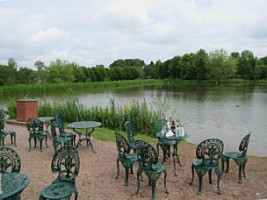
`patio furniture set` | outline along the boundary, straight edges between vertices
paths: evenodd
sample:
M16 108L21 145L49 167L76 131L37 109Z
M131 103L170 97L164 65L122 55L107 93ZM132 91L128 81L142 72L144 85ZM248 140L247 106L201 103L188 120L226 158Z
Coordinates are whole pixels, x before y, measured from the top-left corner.
M176 177L176 161L181 167L181 165L178 153L178 145L181 140L190 137L186 133L182 136L176 135L168 137L164 133L166 121L164 120L159 120L156 124L156 128L158 140L157 145L157 151L151 145L144 141L133 139L137 134L136 128L132 122L126 122L125 127L127 132L128 140L121 134L117 132L115 134L118 153L117 164L117 173L116 180L119 175L119 161L125 169L125 186L129 185L128 177L130 168L133 174L133 168L132 170L133 163L137 161L139 165L137 172L138 187L136 193L137 194L139 193L140 181L143 181L142 173L144 172L148 178L149 185L152 185L152 200L155 200L155 189L156 183L162 173L164 174L164 183L165 193L169 193L166 186L167 171L163 165L168 157L171 157L171 147L173 147L172 158L173 158L174 174ZM223 152L224 146L223 141L215 138L207 139L201 142L196 149L196 157L197 159L192 162L192 178L189 185L192 185L194 180L194 171L198 175L199 181L199 186L197 194L200 195L202 191L202 180L204 175L208 172L209 178L209 183L212 184L212 170L217 174L217 184L218 194L222 194L219 186L220 180L224 171L224 165L226 161L227 166L226 173L229 169L229 160L232 158L239 167L238 181L241 185L242 181L241 174L243 173L244 177L246 177L245 172L245 167L247 160L246 155L251 132L242 139L239 148L239 152ZM163 158L162 163L158 163L159 147L161 147L163 154Z
M65 118L63 110L58 110L53 113L53 117L30 118L27 122L27 128L29 132L29 152L31 149L31 142L33 139L35 149L38 141L40 142L40 151L42 151L42 143L44 139L47 148L47 137L51 137L55 153L52 160L51 167L51 171L58 174L57 179L43 189L40 196L40 200L51 199L70 199L73 193L75 194L75 199L78 199L78 191L75 184L75 177L78 176L80 165L78 150L79 145L84 141L92 150L95 153L90 137L96 127L101 126L101 122L87 121L70 123L68 127L73 129L74 132L66 132L64 125ZM189 137L189 134L179 135L175 135L168 137L164 134L166 123L164 120L159 120L156 124L156 135L158 139L157 146L157 150L150 144L141 140L134 140L137 133L136 127L132 122L128 121L124 124L127 134L127 140L121 133L115 132L116 143L118 152L117 165L117 172L116 179L118 179L120 162L125 169L125 186L129 186L129 169L133 175L133 163L138 161L137 180L137 189L135 193L139 194L140 182L144 180L143 173L147 176L152 192L152 199L155 199L155 192L156 184L161 175L164 174L164 190L168 195L167 184L167 171L164 164L168 158L172 155L174 174L177 177L176 168L176 162L181 166L178 150L178 145L181 140ZM239 167L238 182L242 184L242 173L245 178L245 169L247 158L246 154L251 133L242 138L239 148L239 152L224 152L224 143L219 139L213 138L202 141L196 148L196 159L192 163L192 181L188 184L192 185L195 171L199 178L199 183L198 194L200 195L202 191L202 180L204 175L208 172L209 178L209 182L212 183L212 171L216 172L218 194L221 194L219 185L224 169L225 162L227 167L225 172L228 172L230 159L233 159ZM30 178L25 174L20 174L21 163L19 155L11 148L4 146L4 140L7 135L10 135L12 144L16 145L16 131L4 130L4 122L5 114L3 110L0 110L0 184L2 184L2 192L0 189L0 199L20 199L21 193L30 182ZM159 147L162 149L163 155L162 163L159 163ZM46 130L44 130L44 122L51 124L51 133L47 130L48 125L46 125ZM76 133L80 137L76 145ZM85 134L80 131L85 129ZM58 146L62 147L57 151ZM171 153L171 146L174 151ZM12 182L12 185L7 184Z

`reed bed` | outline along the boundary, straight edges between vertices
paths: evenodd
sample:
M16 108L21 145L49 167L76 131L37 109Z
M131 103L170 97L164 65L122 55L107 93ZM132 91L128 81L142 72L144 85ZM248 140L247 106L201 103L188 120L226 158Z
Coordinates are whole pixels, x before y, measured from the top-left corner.
M135 86L156 85L161 84L162 81L158 80L148 79L138 79L136 80L131 80L115 81L93 82L77 83L73 83L47 84L49 83L43 84L23 85L5 86L1 86L0 89L0 97L21 97L26 95L41 94L46 94L65 91L70 91L68 92L74 91L89 90L93 90L103 88L113 88L120 87Z
M59 109L64 110L65 114L65 121L69 123L77 121L98 121L102 123L102 127L109 128L115 130L125 130L124 123L129 120L136 124L138 132L142 134L147 135L154 137L155 135L155 125L156 121L160 119L162 115L162 113L158 111L154 111L151 105L150 107L144 99L141 103L137 101L133 98L131 104L124 105L123 107L116 105L113 99L111 99L109 105L105 107L101 107L95 106L87 108L76 99L65 101L67 102L63 104L56 101L52 103L45 102L39 105L38 110L38 116L51 116L53 111ZM7 107L8 115L13 118L16 118L16 103L10 103Z

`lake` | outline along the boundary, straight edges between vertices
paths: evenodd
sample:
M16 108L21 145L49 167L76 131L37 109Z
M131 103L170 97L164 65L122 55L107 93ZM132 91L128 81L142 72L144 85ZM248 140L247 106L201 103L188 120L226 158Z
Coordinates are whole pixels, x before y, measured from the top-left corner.
M64 101L70 98L78 98L81 103L87 106L105 106L109 104L110 99L114 99L117 106L122 106L132 103L132 97L139 101L145 100L150 104L153 109L157 109L153 103L158 99L162 99L166 96L169 107L166 117L179 118L186 131L190 136L188 139L189 142L197 144L208 138L220 138L224 143L225 146L224 151L237 151L239 147L240 142L244 136L250 132L252 133L248 149L248 154L259 156L267 156L267 86L247 85L186 85L180 86L148 87L107 90L84 93L64 94L51 95L43 97L36 97L40 102L57 100ZM0 106L3 105L7 102L1 101Z

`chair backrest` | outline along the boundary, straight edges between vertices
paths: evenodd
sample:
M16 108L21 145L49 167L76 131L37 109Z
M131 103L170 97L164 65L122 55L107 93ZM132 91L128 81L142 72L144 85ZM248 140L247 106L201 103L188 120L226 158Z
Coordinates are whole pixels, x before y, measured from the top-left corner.
M247 151L248 147L248 145L250 138L251 133L250 133L244 137L241 142L239 147L239 151L242 152L242 156L246 156Z
M119 155L120 158L124 158L125 157L125 153L129 153L130 151L129 144L125 137L121 134L117 132L115 132L116 142L117 148Z
M43 131L43 122L37 118L29 118L27 121L27 129L30 133L31 134L37 134L42 131Z
M0 109L0 119L3 119L3 121L6 115L4 110L2 109Z
M1 173L14 172L19 173L20 171L21 165L21 161L19 156L16 151L11 148L3 146L1 147L0 148L0 171Z
M0 134L4 129L4 127L5 123L4 125L4 120L0 118Z
M136 151L137 151L139 164L143 167L148 167L148 168L152 166L152 164L157 164L158 162L158 155L155 149L148 143L144 141L138 140L136 140L136 146L142 146L142 148L137 148Z
M51 171L54 173L58 173L58 176L56 181L58 180L62 181L66 181L70 182L75 183L75 177L78 176L80 167L80 160L77 148L76 148L72 146L66 146L59 149L59 150L55 152L51 165Z
M201 142L197 147L196 152L196 156L198 159L202 159L202 163L210 165L211 164L215 164L217 165L221 157L224 147L224 146L223 142L219 139L211 138L212 139L207 139Z
M132 122L128 121L125 123L125 127L127 134L129 143L134 143L135 141L134 136L138 135L137 134L137 130L136 127Z
M64 110L55 110L54 112L53 110L52 116L53 116L55 121L58 122L60 122L64 124L65 120L65 115Z
M164 129L166 128L166 121L161 119L162 120L158 120L155 125L155 127L156 133L160 132Z

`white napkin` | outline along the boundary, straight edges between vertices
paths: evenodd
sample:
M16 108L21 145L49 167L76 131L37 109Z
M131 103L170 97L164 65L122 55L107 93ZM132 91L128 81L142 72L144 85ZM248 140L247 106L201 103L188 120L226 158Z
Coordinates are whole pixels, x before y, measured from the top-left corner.
M166 133L166 137L172 137L174 135L172 131L170 130Z

